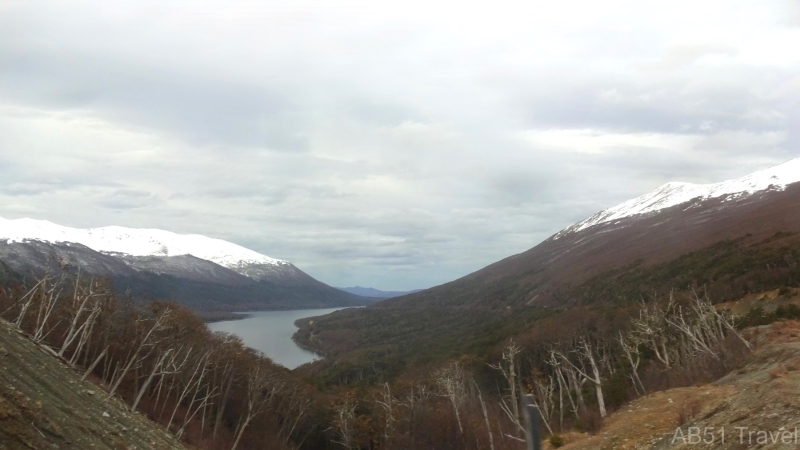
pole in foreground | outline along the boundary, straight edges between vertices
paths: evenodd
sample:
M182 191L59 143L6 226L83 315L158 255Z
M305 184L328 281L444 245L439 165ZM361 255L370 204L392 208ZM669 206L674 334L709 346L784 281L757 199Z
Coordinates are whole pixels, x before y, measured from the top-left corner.
M526 420L526 430L527 450L541 450L540 421L540 413L538 408L534 405L530 395L525 395L523 398L523 408Z

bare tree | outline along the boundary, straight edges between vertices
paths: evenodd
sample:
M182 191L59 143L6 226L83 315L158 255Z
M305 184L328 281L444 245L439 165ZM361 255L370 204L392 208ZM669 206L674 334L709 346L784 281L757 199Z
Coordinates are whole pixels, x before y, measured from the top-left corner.
M131 407L131 410L136 410L137 406L149 387L154 378L157 376L163 377L165 375L175 373L169 370L166 363L168 357L173 353L173 349L168 349L160 355L153 366L150 373L135 399Z
M28 310L32 304L35 296L38 292L39 288L51 278L49 276L45 275L23 296L17 302L20 306L20 310L14 323L17 327L21 327L23 321L25 317Z
M439 395L449 399L453 407L459 428L460 433L463 434L463 428L460 416L459 408L463 400L466 395L464 383L464 375L459 363L456 362L445 368L437 371L434 376L436 384L439 390Z
M243 435L245 430L254 418L263 411L272 398L277 392L276 379L261 366L257 366L247 374L247 391L246 404L247 408L243 416L243 420L238 427L235 440L231 450L236 449ZM273 385L271 389L269 385Z
M634 387L638 394L642 395L646 394L646 390L638 374L638 368L641 361L641 357L639 347L640 342L634 337L625 337L620 331L618 341L625 357L631 367L631 372L630 377Z
M558 386L559 400L559 428L563 429L565 407L564 400L564 396L566 395L570 405L572 413L577 417L578 411L578 406L573 398L573 397L567 377L565 373L568 369L564 367L561 359L557 356L557 352L551 349L547 362L553 369Z
M686 318L681 307L679 306L676 314L672 317L667 318L667 322L682 334L689 344L693 354L698 353L705 353L720 361L721 357L718 351L719 337L709 322L705 320L704 316L697 317L695 321Z
M302 390L295 386L291 390L283 392L286 400L279 409L283 412L286 419L283 421L278 434L283 436L285 443L289 442L297 426L306 414L308 410L312 405L312 401Z
M607 414L605 404L602 388L602 379L596 358L594 346L590 344L586 338L582 337L579 341L575 352L579 357L581 363L584 361L588 362L591 375L588 374L586 369L583 364L577 365L570 360L567 356L562 353L556 352L563 361L574 369L574 371L586 380L590 382L595 386L595 390L598 403L598 406L601 417L605 418Z
M149 346L152 347L152 342L151 340L155 338L154 333L155 333L165 326L166 320L171 312L171 308L165 308L161 313L156 316L152 326L143 338L139 342L138 346L135 347L135 351L129 357L120 374L114 374L115 381L108 395L112 397L120 385L125 376L135 364L140 362L140 354L143 349Z
M211 352L208 352L199 356L193 364L194 368L189 377L183 384L183 389L176 390L175 406L166 428L169 430L175 416L180 405L192 391L196 392L199 388L208 372L208 358Z
M99 354L92 364L87 369L82 377L82 381L86 379L93 371L99 362L107 355L109 347L107 346L106 346L103 351Z
M92 304L91 302L101 296L110 294L108 290L98 290L98 287L93 279L88 282L88 286L82 286L79 273L76 280L71 304L69 309L72 316L67 332L60 349L58 353L61 358L76 338L81 334L84 342L88 337L84 331L90 329L93 322L100 313L100 308L98 304ZM80 348L75 352L78 353Z
M225 385L222 395L222 401L217 410L212 435L212 439L216 439L217 432L222 421L223 415L225 411L231 388L233 384L235 377L234 365L229 363L223 367L221 377L221 385Z
M533 405L537 407L541 413L544 425L548 430L551 435L554 434L550 424L554 412L555 404L554 398L555 396L555 383L552 376L542 379L533 379L533 393L529 396Z
M217 394L217 387L211 388L209 383L201 383L201 379L198 379L191 396L191 400L187 406L186 414L184 416L183 424L176 434L178 438L182 437L188 425L200 410L205 408Z
M336 429L339 440L333 440L333 442L338 443L343 446L346 450L350 450L354 448L355 442L354 421L355 423L355 404L348 401L336 406L335 413L334 426Z
M591 377L583 373L584 377L594 384L598 403L599 411L602 418L605 418L607 414L605 404L602 388L602 380L598 366L595 360L595 353L593 348L585 338L579 347L578 352L589 362L592 373Z
M523 425L519 410L520 400L518 388L518 376L516 364L516 357L523 349L511 340L504 349L502 356L502 361L496 364L489 364L490 367L499 371L508 384L508 395L501 395L500 402L500 407L509 419L515 426L518 432L525 433L525 428Z
M692 307L702 322L709 328L714 327L716 334L722 338L729 332L734 334L745 346L748 350L752 350L752 346L748 340L744 338L736 328L734 318L730 311L726 310L721 311L716 308L708 298L707 294L701 298L697 293L693 291L694 297Z
M632 330L631 334L643 344L653 351L657 359L663 364L666 369L670 368L673 360L670 356L672 352L669 348L674 341L673 337L669 330L668 316L675 310L676 305L672 293L670 293L669 302L664 309L659 308L657 304L649 305L642 301L640 304L640 309L639 318L632 321Z
M412 442L412 448L415 448L416 437L417 415L416 413L420 406L424 406L430 398L431 393L425 384L419 384L415 386L412 386L409 392L399 404L408 410L408 420Z
M475 390L476 390L483 414L484 420L488 435L490 447L490 450L494 450L494 442L493 435L486 406L486 405L482 397L481 391L474 379L472 380Z
M63 277L48 287L46 283L42 284L42 289L39 290L39 307L33 334L32 339L36 342L42 342L49 333L44 333L49 319L55 307L61 296L61 284L63 281ZM35 295L30 298L33 299Z
M389 383L384 383L380 398L375 401L383 409L385 418L384 425L384 438L388 443L394 426L395 417L394 419L394 407L395 401L391 394Z
M86 320L80 329L80 337L69 363L73 365L77 364L79 356L84 348L89 342L94 330L94 326L102 310L99 304L95 304ZM84 356L84 365L88 357L89 348L87 347Z

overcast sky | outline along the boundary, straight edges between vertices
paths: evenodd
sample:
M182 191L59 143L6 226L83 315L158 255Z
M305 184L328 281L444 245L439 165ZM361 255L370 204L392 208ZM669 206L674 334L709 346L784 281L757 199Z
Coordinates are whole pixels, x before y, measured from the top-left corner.
M0 217L30 217L82 228L112 225L159 228L222 238L293 263L318 279L335 286L358 285L389 289L423 288L449 281L534 245L567 225L670 181L713 182L740 176L800 156L800 4L797 0L722 1L393 1L58 1L0 1Z

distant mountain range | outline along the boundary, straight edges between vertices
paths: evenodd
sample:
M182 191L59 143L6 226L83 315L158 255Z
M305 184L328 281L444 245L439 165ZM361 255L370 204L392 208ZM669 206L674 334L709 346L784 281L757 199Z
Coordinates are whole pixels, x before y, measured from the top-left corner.
M735 180L706 185L670 182L652 192L600 212L561 231L527 251L509 257L452 282L406 296L386 300L366 308L339 311L310 321L298 321L297 341L333 357L317 364L337 373L327 375L338 380L347 370L343 362L366 368L367 361L358 359L363 355L384 354L386 361L369 360L370 367L399 367L427 354L459 356L466 352L486 350L534 328L543 317L556 318L574 307L587 308L591 305L621 305L653 294L655 289L707 289L714 301L735 300L750 292L757 292L800 284L800 158ZM562 325L572 326L574 316Z
M251 309L298 309L365 305L375 301L336 289L314 279L289 262L269 257L229 242L200 235L182 235L158 229L135 229L119 227L80 229L61 226L44 220L23 219L11 220L0 218L0 261L19 275L34 276L45 272L80 271L95 276L107 277L120 292L127 292L139 298L174 300L197 310L233 311Z
M355 287L336 288L343 291L360 296L374 298L390 298L402 296L421 291L421 289L406 291L384 291L368 287L355 286Z

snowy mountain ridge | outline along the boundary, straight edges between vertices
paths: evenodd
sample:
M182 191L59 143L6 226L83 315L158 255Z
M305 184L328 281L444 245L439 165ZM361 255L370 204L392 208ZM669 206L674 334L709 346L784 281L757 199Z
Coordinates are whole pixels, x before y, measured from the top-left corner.
M714 198L729 197L725 200L748 196L761 191L772 190L783 190L789 185L800 181L800 156L777 166L762 170L740 178L712 184L697 184L678 182L672 182L665 184L651 192L600 212L589 218L566 228L552 238L557 239L567 234L580 231L597 225L614 221L633 216L651 213L697 199L705 200Z
M291 264L289 262L269 257L235 244L222 240L199 235L183 235L157 229L137 229L114 226L86 229L80 229L63 226L44 220L37 220L26 218L11 220L0 217L0 240L6 240L10 243L31 240L52 243L78 243L98 252L110 254L121 254L133 256L170 256L189 255L212 262L227 268L238 269L252 265L284 266Z

